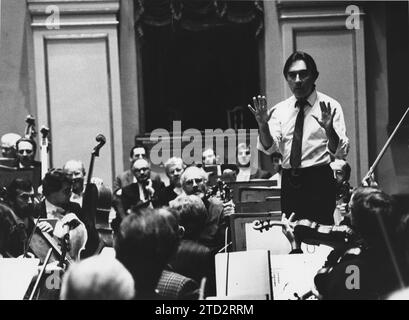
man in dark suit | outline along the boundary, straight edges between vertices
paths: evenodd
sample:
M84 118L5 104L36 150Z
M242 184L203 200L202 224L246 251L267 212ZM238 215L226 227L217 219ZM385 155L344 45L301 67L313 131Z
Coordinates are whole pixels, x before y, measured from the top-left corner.
M185 166L182 159L177 157L173 157L168 160L165 164L165 170L166 174L169 179L169 185L163 189L158 196L159 206L169 206L169 202L174 199L178 196L182 194L183 191L181 183L181 176L184 170Z
M237 175L237 181L248 181L254 179L268 179L273 175L267 171L265 171L257 167L255 171L251 166L251 153L250 146L245 143L240 143L237 148L237 164L239 168L239 171Z
M176 218L170 213L152 209L146 208L144 209L135 211L131 208L131 213L121 223L115 242L116 257L130 272L134 279L136 296L134 298L144 300L178 298L187 296L187 292L197 288L192 280L174 273L170 271L163 273L170 258L176 251L179 244L180 238L176 228L178 225ZM160 289L161 295L157 294L156 288ZM158 288L158 282L162 275L161 283Z
M37 148L37 145L35 141L31 139L27 138L20 138L16 143L16 147L18 164L18 168L22 169L33 168L41 167L41 162L36 161L34 160Z
M147 153L145 147L141 144L137 144L130 150L130 156L129 160L131 165L131 169L127 170L116 176L116 177L113 183L113 190L114 192L131 184L136 182L135 177L132 171L132 166L135 161L141 159L145 159L149 161ZM160 184L161 180L159 175L151 174L151 180L159 182Z
M150 178L150 163L145 159L139 159L134 162L131 170L135 178L136 182L132 183L117 191L116 195L120 197L122 202L123 208L125 212L133 206L151 206L156 207L159 205L158 200L158 194L164 189L164 185L162 182L154 181Z
M72 193L72 180L70 176L61 169L53 169L46 174L42 182L44 199L36 208L37 216L43 218L56 219L60 219L67 213L75 213L81 220L81 208L79 204L69 201Z

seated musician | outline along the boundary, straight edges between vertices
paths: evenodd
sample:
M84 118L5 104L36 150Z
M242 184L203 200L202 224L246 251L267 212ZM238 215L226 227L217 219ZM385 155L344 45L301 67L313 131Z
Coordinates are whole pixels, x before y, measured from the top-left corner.
M171 257L162 273L162 274L158 282L156 290L163 299L170 300L197 300L199 297L199 285L201 278L198 280L194 279L190 276L177 270L172 263L176 251L178 252L182 244L180 240L184 237L184 229L178 222L175 212L166 207L155 210L159 215L166 219L168 225L170 226L177 238L174 249L168 248L174 253ZM199 265L200 259L196 261Z
M16 257L21 255L27 251L28 239L33 230L34 226L33 216L35 201L35 193L32 185L30 181L25 179L15 179L7 186L6 193L6 202L0 203L0 256L7 257ZM37 223L37 227L44 232L52 230L52 227L46 221Z
M133 163L137 160L144 159L150 162L149 155L147 151L143 145L138 143L134 145L130 151L130 159L129 157L130 165L130 169L116 176L116 177L113 183L113 191L115 192L119 189L123 188L133 183L137 182L132 170ZM161 179L159 175L151 172L151 177L152 181L156 181L156 183L160 184L162 183Z
M85 226L87 234L87 241L85 250L82 255L86 257L93 254L99 245L99 236L94 224L86 215L82 210L79 204L71 201L72 187L72 180L71 175L68 174L63 170L59 168L50 170L45 176L42 182L44 199L35 208L35 216L40 218L55 219L60 222L65 222L64 216L70 213L74 214Z
M174 254L179 242L179 236L175 229L174 223L171 223L169 215L160 214L156 209L145 208L137 211L131 210L131 214L125 217L121 224L115 240L115 244L116 258L129 270L133 277L135 284L136 299L164 299L155 290L166 266L170 258ZM169 282L163 282L162 293L166 294L165 289L172 290L172 284L181 277L174 277L174 273L170 272L167 274ZM184 287L189 286L193 281L183 281L178 283Z
M135 178L136 182L128 185L116 191L116 196L120 197L122 204L123 208L125 212L133 206L135 205L140 206L149 206L158 207L158 196L164 187L163 182L159 182L150 178L150 163L145 159L138 159L133 163L132 168L132 172Z
M81 213L81 208L79 204L70 201L72 192L72 177L61 169L51 169L45 176L42 182L44 199L36 208L37 217L61 220L66 213L75 213L80 219Z
M277 182L277 186L280 187L281 187L282 174L282 154L278 152L275 152L271 154L272 166L272 170L273 174L270 180L276 180Z
M183 229L183 236L177 251L175 255L171 258L170 264L174 271L193 279L199 284L204 276L207 279L206 286L206 296L212 296L216 294L215 271L215 266L214 255L209 248L200 242L200 237L205 227L207 214L207 210L202 200L197 195L181 196L170 202L170 207L178 220L179 224Z
M187 168L182 175L181 180L183 190L186 195L197 195L202 199L208 212L207 218L204 229L200 237L201 242L210 247L217 250L223 247L225 234L226 222L225 216L226 217L234 213L234 205L232 201L224 203L221 200L214 196L207 196L208 190L207 183L207 173L201 168L193 166Z
M360 236L357 240L343 248L331 252L323 269L315 276L315 283L318 291L324 299L382 299L395 290L406 285L408 281L406 264L398 241L396 232L398 220L394 216L394 212L391 197L378 189L370 187L360 187L353 194L350 202L351 222L354 232Z
M7 133L2 136L0 140L1 146L1 154L0 165L10 166L13 167L17 166L17 158L16 143L21 137L20 135L13 133Z
M251 153L250 146L244 143L240 143L237 147L237 163L239 168L239 172L237 176L237 181L248 181L254 179L268 179L272 176L269 172L262 170L258 167L255 171L251 166Z
M351 168L349 164L345 160L339 159L335 159L330 165L334 172L334 176L336 183L336 207L334 211L334 221L336 225L345 224L350 225L349 217L348 206L352 192L352 188L349 183L350 176L351 172Z
M78 203L82 207L84 191L85 191L85 182L86 172L85 167L82 161L76 160L69 160L64 164L63 169L67 174L71 175L72 181L72 193L70 201ZM91 182L95 184L103 184L102 179L96 177L92 177Z
M104 257L99 255L88 258L71 266L63 278L60 296L61 300L131 300L135 295L134 282L132 276L129 272L119 261L114 258L108 257Z
M16 148L18 163L18 168L23 169L41 167L41 162L35 160L35 156L37 149L37 145L35 141L31 139L27 138L20 138L16 143Z
M184 170L185 166L182 159L177 157L174 157L165 162L165 170L166 174L169 179L169 185L162 190L159 194L158 197L159 206L168 206L170 201L174 199L182 193L183 191L181 183L181 176Z

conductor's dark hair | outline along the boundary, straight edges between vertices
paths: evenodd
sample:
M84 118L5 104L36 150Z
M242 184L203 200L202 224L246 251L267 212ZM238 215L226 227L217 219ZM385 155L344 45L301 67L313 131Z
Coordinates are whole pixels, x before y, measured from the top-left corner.
M43 192L44 196L47 196L54 192L60 191L64 183L72 184L72 180L71 175L70 175L63 170L64 169L52 169L48 172L47 173L42 181L43 188Z
M288 71L292 64L297 61L301 60L305 62L308 71L310 71L312 75L316 78L318 78L319 72L318 72L316 64L314 60L308 53L301 51L296 51L290 55L285 64L283 69L283 73L284 77L287 77Z
M36 142L33 140L32 139L23 137L24 138L20 138L16 143L16 149L18 152L19 146L18 148L19 143L24 142L24 141L26 142L30 142L28 143L32 144L33 148L33 154L36 154L37 146Z

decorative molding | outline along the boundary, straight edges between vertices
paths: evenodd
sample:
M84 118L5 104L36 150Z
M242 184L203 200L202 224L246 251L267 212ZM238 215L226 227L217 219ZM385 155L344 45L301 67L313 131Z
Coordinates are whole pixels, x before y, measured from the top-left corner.
M350 5L354 5L355 3L340 1L279 1L278 0L276 4L279 18L280 21L285 20L317 19L343 19L350 16L345 9ZM364 16L365 14L361 6L360 9L359 16ZM357 2L355 5L359 5Z
M45 28L49 27L47 20L52 14L56 14L54 9L51 14L46 12L53 6L58 7L58 11L60 22L58 23L58 27L63 28L86 27L111 26L117 26L119 23L117 16L119 12L120 6L119 0L89 0L85 1L77 0L28 0L28 9L32 18L31 28Z
M93 14L115 14L119 12L119 0L85 0L87 1L79 0L27 0L29 10L32 16L42 16L46 15L46 8L50 6L58 6L61 15L70 15Z
M350 16L349 14L343 13L324 13L322 14L280 14L280 20L290 20L311 19L315 19L340 18L346 18ZM363 16L366 14L364 13L360 13L359 16Z
M107 22L109 21L96 21L90 22L71 22L73 23L64 22L59 24L60 27L84 27L84 26L88 27L99 26L115 26L119 24L119 22L117 21ZM48 24L43 22L33 22L32 24L31 22L31 27L36 28L45 28L49 25Z

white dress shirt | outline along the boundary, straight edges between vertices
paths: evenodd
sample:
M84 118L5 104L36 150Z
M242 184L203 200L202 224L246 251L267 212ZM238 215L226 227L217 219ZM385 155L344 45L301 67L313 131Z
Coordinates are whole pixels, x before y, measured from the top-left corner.
M49 200L45 199L45 208L46 206L47 219L56 219L61 220L64 216L65 210L60 207L56 206L48 201Z
M345 158L349 149L349 141L346 135L346 131L343 112L339 103L332 98L315 90L307 99L310 105L304 108L305 112L302 144L301 168L305 168L315 166L327 164L331 163L331 154L337 158ZM300 108L294 106L297 100L294 95L291 97L277 104L272 108L276 108L268 124L273 141L272 145L269 149L265 149L258 138L257 148L263 152L269 155L275 152L280 152L283 157L282 167L286 169L291 168L290 161L291 148L296 119ZM333 123L334 129L339 137L339 143L335 154L332 154L328 147L328 139L324 129L318 123L313 117L314 114L318 119L321 119L321 109L319 103L322 101L326 103L330 103L331 111L336 110Z

